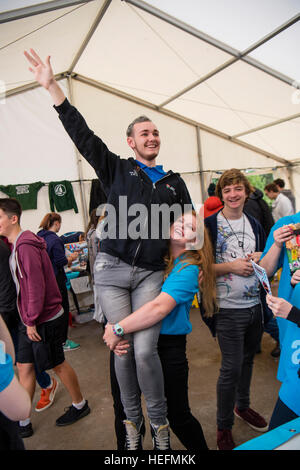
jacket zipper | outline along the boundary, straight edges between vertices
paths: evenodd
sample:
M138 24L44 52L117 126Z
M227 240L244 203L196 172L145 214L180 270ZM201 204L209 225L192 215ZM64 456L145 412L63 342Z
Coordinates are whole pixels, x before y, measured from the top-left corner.
M150 204L151 204L153 192L156 188L156 184L160 182L164 179L170 176L170 173L168 173L158 180L156 182L152 182L152 185L150 199ZM133 267L135 266L135 262L139 251L142 243L142 239L141 238L135 252L132 264L132 268ZM147 221L148 221L148 216L145 220L143 227L143 229L145 229ZM144 172L146 174L147 178L149 176ZM143 171L142 169L139 171Z

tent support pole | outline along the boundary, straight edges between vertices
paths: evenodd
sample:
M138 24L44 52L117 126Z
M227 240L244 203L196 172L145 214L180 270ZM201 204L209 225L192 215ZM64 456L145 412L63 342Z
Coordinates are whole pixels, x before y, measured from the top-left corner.
M198 125L197 127L196 125L197 148L198 152L199 172L200 179L201 199L201 200L203 204L206 198L205 183L204 179L203 166L203 159L201 143L201 131Z
M88 85L122 98L153 110L159 113L173 118L190 125L198 127L202 130L245 148L284 165L291 165L290 161L264 150L247 143L241 140L234 138L229 135L193 120L185 117L165 108L161 108L151 103L124 92L111 87L103 83L93 80L82 75L73 73L71 77L82 83L88 84Z
M260 130L263 130L270 127L296 119L300 117L300 113L296 113L296 114L288 116L284 118L277 120L274 121L255 128L253 128L247 131L236 134L231 137L236 138L246 135L256 132Z
M267 66L266 66L248 55L254 50L299 21L300 17L299 13L288 20L283 24L262 38L254 44L243 51L240 51L225 44L189 25L161 10L141 0L123 0L123 1L152 15L183 31L184 31L233 56L231 60L223 64L225 68L238 60L244 61L283 82L292 85L294 80ZM216 72L220 71L224 68L220 67ZM196 83L190 86L197 86L197 81ZM180 92L175 95L177 99ZM184 89L181 94L186 92ZM163 102L160 106L164 106ZM203 77L200 81L203 82ZM169 101L172 101L172 96Z
M287 167L287 172L289 183L290 189L291 189L293 193L295 189L294 186L293 173L291 167Z
M98 26L106 12L111 3L112 0L105 0L105 1L98 13L92 25L83 42L75 56L68 70L69 70L70 74L73 71L81 56L88 44Z
M76 156L77 166L79 183L80 191L80 196L83 209L83 220L84 228L86 229L88 222L89 218L88 213L86 201L84 189L83 177L82 164L82 158L78 151L76 147L74 145ZM71 76L68 76L67 79L69 94L69 98L71 104L73 101L73 93L72 80Z

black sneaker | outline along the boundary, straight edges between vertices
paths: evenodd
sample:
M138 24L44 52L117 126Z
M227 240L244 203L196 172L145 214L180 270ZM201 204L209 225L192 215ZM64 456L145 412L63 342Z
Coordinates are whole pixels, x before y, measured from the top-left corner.
M32 424L31 421L28 425L24 426L21 426L18 422L18 429L19 435L22 439L25 438L31 437L33 435L33 431Z
M77 409L72 405L69 407L64 409L68 411L56 420L56 425L59 426L65 426L70 425L74 423L80 419L86 416L90 413L90 409L88 405L88 401L87 400L83 408L79 410Z

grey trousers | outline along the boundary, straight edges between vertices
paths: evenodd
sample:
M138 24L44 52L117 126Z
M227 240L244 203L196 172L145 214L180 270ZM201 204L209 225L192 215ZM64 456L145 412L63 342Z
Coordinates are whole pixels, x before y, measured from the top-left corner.
M263 315L261 305L259 304L253 307L241 309L225 309L221 308L217 314L216 330L218 340L222 355L222 361L219 378L217 384L217 421L218 429L231 429L234 421L234 406L242 410L248 408L250 404L250 385L251 381L254 357L261 340L263 329Z
M148 414L151 423L160 425L166 423L167 408L164 390L163 372L157 350L157 343L162 323L159 323L150 328L127 335L123 337L129 341L130 347L128 353L120 357L115 355L115 369L120 389L122 402L127 419L139 424L142 418L141 391L144 395ZM153 300L160 293L163 280L163 271L149 271L135 266L131 266L116 257L101 252L97 254L94 269L95 288L100 301L103 312L109 323L117 323L149 301Z

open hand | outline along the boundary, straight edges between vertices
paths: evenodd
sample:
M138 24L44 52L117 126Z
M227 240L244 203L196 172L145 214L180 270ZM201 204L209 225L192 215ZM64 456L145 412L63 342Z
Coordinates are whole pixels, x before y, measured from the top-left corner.
M54 82L54 76L52 68L50 64L50 57L48 55L44 64L40 58L34 50L35 49L30 49L30 54L26 51L23 52L28 61L30 62L31 66L29 69L34 75L36 81L42 86L46 89L49 89L50 85Z

